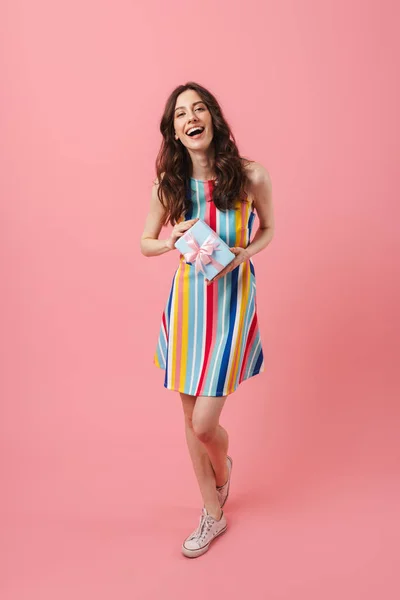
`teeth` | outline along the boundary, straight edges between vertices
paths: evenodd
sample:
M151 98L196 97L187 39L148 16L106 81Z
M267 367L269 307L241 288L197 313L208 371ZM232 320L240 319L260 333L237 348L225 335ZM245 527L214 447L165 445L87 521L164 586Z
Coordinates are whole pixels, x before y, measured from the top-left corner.
M199 132L201 132L205 129L200 127L199 127L196 127L189 129L187 133L189 135L193 132L197 130L199 130Z

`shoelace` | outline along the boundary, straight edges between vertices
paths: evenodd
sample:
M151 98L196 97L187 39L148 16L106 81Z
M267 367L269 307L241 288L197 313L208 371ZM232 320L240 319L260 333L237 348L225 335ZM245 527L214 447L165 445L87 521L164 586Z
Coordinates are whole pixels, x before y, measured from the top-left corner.
M203 541L206 535L211 528L212 524L212 517L202 514L200 518L199 526L198 527L189 538L189 540L195 540L201 542Z

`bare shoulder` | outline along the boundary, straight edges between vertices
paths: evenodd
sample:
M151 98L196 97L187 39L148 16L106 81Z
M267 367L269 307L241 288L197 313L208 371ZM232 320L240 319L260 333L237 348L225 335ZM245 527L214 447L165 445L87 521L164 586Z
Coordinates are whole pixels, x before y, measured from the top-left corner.
M272 184L269 172L261 163L254 161L245 164L245 170L248 178L249 184L251 190L257 190L259 187L264 185L271 186Z
M259 163L254 161L247 164L245 168L248 179L248 186L249 196L260 220L260 226L263 228L274 228L274 215L272 197L272 184L270 175L267 169Z
M165 172L162 172L159 179L156 175L156 177L153 182L153 188L158 188L158 187L164 176Z

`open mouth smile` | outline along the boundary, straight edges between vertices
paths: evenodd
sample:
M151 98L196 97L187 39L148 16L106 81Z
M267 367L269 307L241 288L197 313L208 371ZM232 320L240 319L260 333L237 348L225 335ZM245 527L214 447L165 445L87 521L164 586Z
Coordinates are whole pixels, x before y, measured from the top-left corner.
M203 133L205 129L205 128L200 126L196 126L191 128L190 128L186 134L187 135L192 138L196 139L200 137Z

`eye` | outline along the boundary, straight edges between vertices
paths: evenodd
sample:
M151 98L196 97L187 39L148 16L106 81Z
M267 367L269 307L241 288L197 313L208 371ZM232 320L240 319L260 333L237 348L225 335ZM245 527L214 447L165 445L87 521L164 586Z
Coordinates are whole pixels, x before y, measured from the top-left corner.
M195 110L200 110L204 111L206 109L203 107L199 107Z
M181 116L184 115L184 113L180 113L175 116L179 117Z

